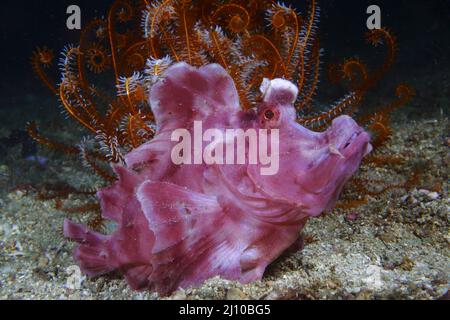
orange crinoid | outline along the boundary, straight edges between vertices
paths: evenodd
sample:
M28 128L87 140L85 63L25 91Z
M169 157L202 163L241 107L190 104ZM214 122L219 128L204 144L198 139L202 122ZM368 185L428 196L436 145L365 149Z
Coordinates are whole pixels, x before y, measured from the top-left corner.
M85 25L81 33L79 44L66 46L59 61L61 78L57 86L44 71L53 61L53 53L45 48L37 50L32 58L33 69L51 91L58 95L67 114L84 127L92 136L92 140L75 148L51 141L39 134L34 123L30 124L29 131L33 138L49 147L71 154L81 153L85 164L107 181L114 181L114 175L101 163L122 163L125 154L153 138L156 130L152 112L148 102L149 89L163 76L165 70L173 63L184 61L196 67L216 62L226 69L235 82L242 107L248 109L253 108L261 99L260 86L264 78L285 78L298 86L299 94L296 104L298 123L316 130L326 129L334 118L344 114L355 115L367 92L374 87L395 62L396 44L394 37L385 29L368 31L367 38L370 45L383 44L386 48L385 62L373 72L359 59L349 59L328 69L329 80L346 84L349 88L349 93L330 107L328 111L319 113L314 111L313 99L317 89L322 56L318 35L319 7L316 0L302 1L301 10L269 0L238 0L222 1L200 0L118 0L113 3L105 19L96 19ZM390 113L410 100L414 93L406 84L397 87L397 99L389 106L379 109L376 113L359 115L359 121L374 133L374 146L379 148L388 140L390 135L389 118ZM381 158L375 154L367 160L377 164L396 160L385 156ZM109 87L101 87L96 81L100 76L103 84L109 75L111 81ZM356 184L359 191L364 192L364 182Z

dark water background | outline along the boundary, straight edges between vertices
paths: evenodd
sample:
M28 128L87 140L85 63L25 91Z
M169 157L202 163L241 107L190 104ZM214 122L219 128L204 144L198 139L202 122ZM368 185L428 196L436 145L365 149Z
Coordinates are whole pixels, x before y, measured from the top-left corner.
M365 43L363 36L366 31L366 8L372 4L377 4L382 8L383 25L393 31L398 38L399 54L397 66L379 86L383 94L392 94L392 85L400 81L412 84L425 105L422 112L428 115L430 111L443 109L447 112L448 104L432 99L438 95L450 96L449 82L450 36L450 0L380 0L376 1L356 0L319 0L322 11L320 27L322 46L326 51L324 63L339 62L347 57L358 56L369 61L374 60L381 63L383 50L378 52ZM113 0L5 0L1 2L0 21L0 37L1 41L0 60L0 68L2 77L0 81L0 110L7 113L2 113L1 125L12 125L8 117L13 115L15 110L26 107L40 110L44 115L52 113L57 102L33 74L29 62L30 55L36 47L45 45L54 49L56 56L66 43L76 43L79 35L79 31L69 31L66 27L66 8L73 3L81 6L83 23L95 17L104 16ZM299 1L285 1L298 6ZM18 127L27 119L20 118Z

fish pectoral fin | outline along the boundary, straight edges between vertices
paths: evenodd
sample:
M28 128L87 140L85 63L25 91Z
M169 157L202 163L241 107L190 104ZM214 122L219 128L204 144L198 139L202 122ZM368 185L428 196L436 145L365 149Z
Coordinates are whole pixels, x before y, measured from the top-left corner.
M190 190L170 183L154 182L146 182L138 188L137 196L145 216L148 220L150 229L155 233L155 242L152 253L155 254L175 245L188 238L196 238L200 236L223 216L222 208L215 197L210 196L195 192Z

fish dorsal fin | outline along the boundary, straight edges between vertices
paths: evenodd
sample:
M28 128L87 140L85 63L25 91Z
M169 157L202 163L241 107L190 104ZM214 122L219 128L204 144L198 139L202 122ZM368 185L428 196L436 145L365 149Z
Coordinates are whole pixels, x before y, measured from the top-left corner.
M263 96L263 101L266 103L281 104L279 105L289 104L293 104L296 100L298 96L299 91L297 87L292 82L279 78L272 80L265 78L260 88L260 90Z
M239 97L233 80L224 68L217 64L212 64L204 66L198 69L183 62L174 65L167 70L163 79L153 86L150 95L150 104L156 119L157 125L160 130L171 129L175 126L179 128L185 127L195 120L203 120L211 116L222 114L232 114L240 110Z

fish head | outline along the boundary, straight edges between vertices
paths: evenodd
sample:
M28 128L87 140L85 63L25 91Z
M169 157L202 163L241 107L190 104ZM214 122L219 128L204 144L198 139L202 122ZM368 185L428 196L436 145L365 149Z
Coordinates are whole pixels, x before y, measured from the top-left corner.
M269 143L268 152L273 161L278 161L278 169L275 174L263 174L262 164L249 167L249 174L254 182L270 197L278 201L284 201L301 208L303 213L309 216L317 216L325 210L330 209L334 206L345 184L359 168L362 160L372 149L370 142L371 136L349 116L341 116L335 119L327 130L323 132L316 132L303 127L297 122L296 110L293 104L297 98L298 90L296 86L288 81L280 79L269 81L262 85L263 101L258 109L257 126L269 130L269 136L277 135L277 139L268 138Z

